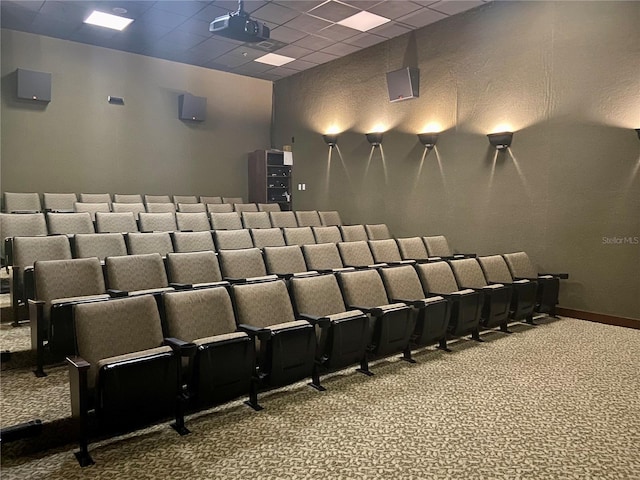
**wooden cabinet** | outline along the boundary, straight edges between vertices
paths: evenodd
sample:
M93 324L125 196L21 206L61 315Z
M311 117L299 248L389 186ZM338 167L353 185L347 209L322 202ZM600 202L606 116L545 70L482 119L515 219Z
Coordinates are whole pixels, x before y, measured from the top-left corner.
M254 203L278 203L283 211L292 209L291 197L292 189L292 162L285 160L285 152L277 150L257 150L249 154L248 177L249 202Z

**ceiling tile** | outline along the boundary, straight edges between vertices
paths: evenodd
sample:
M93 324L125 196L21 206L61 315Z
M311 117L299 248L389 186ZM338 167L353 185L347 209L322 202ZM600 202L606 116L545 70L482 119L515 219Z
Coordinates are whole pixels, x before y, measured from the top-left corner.
M394 19L408 14L421 8L419 5L408 1L403 1L391 0L377 5L367 10L370 12L390 19Z
M263 55L264 55L264 52L242 46L215 58L215 63L220 63L230 68L235 68Z
M398 18L397 20L412 27L417 28L425 26L433 23L442 19L447 18L447 15L427 8L412 13L406 16Z
M170 12L189 17L195 14L204 8L208 2L190 1L182 1L165 0L156 2L153 6L154 8Z
M44 4L44 0L40 0L36 1L37 0L26 2L22 1L22 2L17 1L3 0L0 5L2 7L11 7L11 9L16 8L28 10L35 12L39 11Z
M313 50L320 50L329 46L335 43L325 38L320 37L315 35L309 35L294 43L299 46Z
M278 25L282 25L288 21L293 19L299 14L294 10L281 6L277 4L269 3L260 8L251 14L251 18L268 21Z
M314 67L318 65L315 63L305 61L301 60L296 60L287 64L287 68L289 68L298 71L306 70Z
M368 33L362 33L358 35L345 40L345 42L362 48L366 48L386 40L386 38Z
M193 17L194 18L210 23L216 18L229 13L229 11L214 4L215 5L209 5L197 12Z
M209 31L209 26L210 22L199 19L195 17L191 17L177 27L175 28L178 30L187 32L208 37L213 34Z
M0 17L2 20L2 26L8 25L11 29L20 30L27 30L35 18L37 14L35 11L17 6L10 9L7 2L0 2Z
M276 0L274 3L290 8L299 12L307 12L312 9L324 3L329 0Z
M166 35L161 38L161 41L168 42L174 44L176 47L184 49L189 49L203 42L207 37L200 35L196 35L183 31L175 29L170 32Z
M449 15L453 15L476 7L483 4L482 0L472 1L459 0L453 1L440 1L429 6L430 9L436 10L442 13Z
M305 37L307 34L298 30L296 30L287 26L279 26L271 31L271 38L282 41L286 43L292 43Z
M309 11L309 14L325 19L332 22L337 22L358 13L359 10L348 5L331 0Z
M174 28L186 21L188 17L183 15L179 15L174 13L158 9L159 8L151 8L141 16L137 22L154 24Z
M294 58L300 58L314 52L313 51L296 45L288 45L276 51L278 54L288 56Z
M352 37L361 33L356 30L336 24L335 24L318 32L318 34L326 38L339 42Z
M327 53L334 55L341 56L345 56L356 51L360 50L360 48L356 46L343 43L336 43L322 50L322 52Z
M391 22L380 26L373 29L368 32L374 34L382 36L386 38L393 38L409 32L411 31L411 29L403 25Z
M210 38L197 45L189 50L190 52L194 52L194 54L202 54L204 55L209 54L209 58L213 58L231 51L238 47L238 45L230 42L224 41L220 39L216 38Z
M327 53L319 52L314 52L300 59L312 63L319 64L326 63L339 57Z
M380 3L383 0L339 0L343 3L345 3L357 8L363 10L371 8Z
M322 29L331 25L331 23L327 21L305 14L299 16L288 22L287 22L286 26L291 28L305 32L311 33L315 33Z
M252 61L244 64L238 67L232 69L232 72L243 75L255 75L273 69L272 65Z

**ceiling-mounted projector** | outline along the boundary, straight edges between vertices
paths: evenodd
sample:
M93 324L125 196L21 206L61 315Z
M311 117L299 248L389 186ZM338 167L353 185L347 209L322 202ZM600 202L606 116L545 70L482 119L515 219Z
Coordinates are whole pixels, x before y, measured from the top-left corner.
M245 42L259 42L270 38L270 29L264 24L254 20L250 19L249 15L243 8L243 0L238 1L239 6L237 11L215 18L210 24L209 31L217 35Z

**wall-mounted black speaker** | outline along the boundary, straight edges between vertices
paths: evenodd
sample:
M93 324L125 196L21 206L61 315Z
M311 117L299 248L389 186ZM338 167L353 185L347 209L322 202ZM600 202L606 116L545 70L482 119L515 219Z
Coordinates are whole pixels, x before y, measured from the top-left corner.
M200 121L204 121L206 117L206 112L207 98L195 96L188 93L179 96L179 117L181 120Z
M419 69L407 67L399 70L387 73L387 83L390 102L395 102L419 97Z
M18 68L17 71L17 98L46 102L51 102L51 73L32 71Z

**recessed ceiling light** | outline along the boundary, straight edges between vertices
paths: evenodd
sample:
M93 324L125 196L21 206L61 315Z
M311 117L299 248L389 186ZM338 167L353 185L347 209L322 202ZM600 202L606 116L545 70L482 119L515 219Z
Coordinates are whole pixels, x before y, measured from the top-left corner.
M94 10L88 18L83 22L90 24L100 26L117 30L122 30L128 26L134 20L127 18L118 16Z
M356 14L337 22L340 25L358 30L364 32L384 24L390 22L390 19L366 11L362 11Z
M113 13L120 15L126 14L129 11L125 8L119 7L115 7L112 9Z
M269 53L261 57L255 59L256 62L258 62L275 66L281 66L295 60L294 58L289 57L272 53Z

